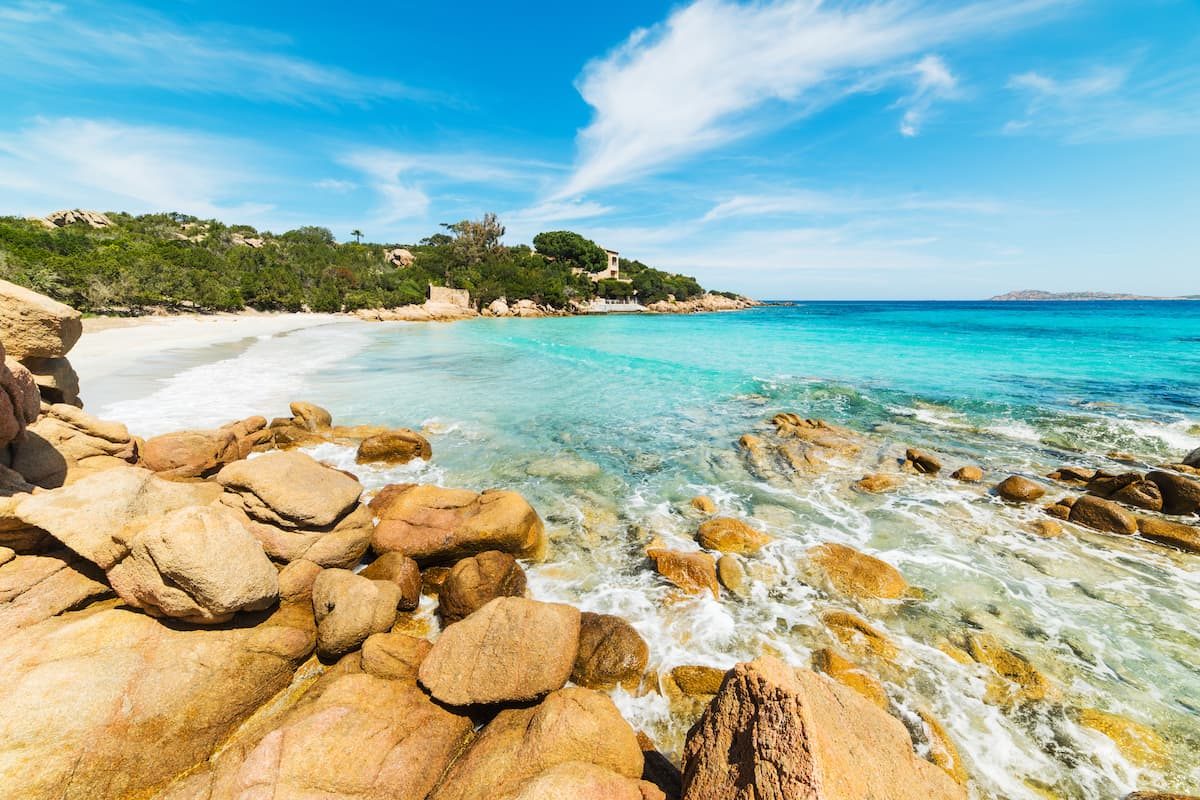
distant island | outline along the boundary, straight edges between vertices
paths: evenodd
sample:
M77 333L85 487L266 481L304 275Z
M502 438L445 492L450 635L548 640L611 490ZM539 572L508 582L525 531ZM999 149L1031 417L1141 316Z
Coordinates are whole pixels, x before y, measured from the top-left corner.
M1092 292L1062 292L1058 293L1039 290L1019 290L991 297L988 301L1139 301L1162 300L1195 300L1200 299L1200 295L1177 296L1171 297L1148 296L1120 293Z

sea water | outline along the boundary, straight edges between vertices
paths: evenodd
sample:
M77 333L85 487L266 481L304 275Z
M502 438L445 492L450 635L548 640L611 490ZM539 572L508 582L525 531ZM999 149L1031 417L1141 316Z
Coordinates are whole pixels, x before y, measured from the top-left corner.
M477 320L452 324L339 322L217 345L166 351L94 377L80 364L88 409L144 435L221 423L250 414L285 415L288 400L304 399L330 408L337 423L420 427L433 443L434 459L393 468L354 466L352 450L324 444L314 455L354 470L371 492L392 481L429 481L448 486L514 489L527 497L546 522L552 545L547 562L529 567L532 596L626 617L650 643L652 672L692 663L724 667L768 652L805 667L814 648L828 645L817 615L834 607L862 614L900 646L898 664L881 672L895 712L920 737L918 711L940 719L967 765L973 796L984 798L1115 798L1137 787L1200 792L1200 558L1147 542L1075 529L1049 540L1029 532L1038 507L1013 507L949 478L909 479L894 493L867 496L846 489L856 475L833 474L785 488L753 478L738 455L737 439L782 410L829 420L868 435L893 456L912 445L938 453L948 468L978 463L992 483L1011 473L1039 476L1064 463L1128 471L1105 454L1121 450L1147 465L1175 461L1200 444L1200 303L803 303L726 314ZM753 579L747 596L684 597L651 571L643 551L652 536L673 548L695 551L696 520L686 502L698 493L715 497L722 513L748 519L775 540L747 562ZM922 598L868 608L821 590L802 571L805 549L824 541L842 542L893 563ZM989 670L950 658L941 646L967 630L986 631L1029 659L1056 687L1050 701L1023 705L988 702ZM617 690L613 696L626 717L676 757L696 710L652 692ZM1167 742L1166 760L1132 760L1107 737L1076 722L1083 708L1106 710L1153 729Z

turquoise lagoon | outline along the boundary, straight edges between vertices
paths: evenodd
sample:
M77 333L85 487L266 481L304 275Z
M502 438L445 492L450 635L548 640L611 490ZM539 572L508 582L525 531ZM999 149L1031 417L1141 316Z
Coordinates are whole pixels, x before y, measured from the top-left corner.
M729 314L484 320L442 325L345 321L218 345L168 350L84 381L90 411L126 422L139 434L218 424L247 414L284 415L289 400L304 399L329 407L338 422L422 427L433 443L434 460L390 469L354 466L352 452L327 444L313 454L356 471L370 491L395 481L432 481L451 486L510 488L524 493L545 519L553 544L548 562L529 568L533 596L627 617L651 644L651 669L661 673L681 664L729 665L767 651L806 666L814 649L830 645L817 616L830 607L861 612L900 645L898 664L879 668L897 713L924 742L919 711L940 719L967 764L974 796L984 798L1112 798L1138 787L1200 792L1200 559L1140 540L1074 530L1049 540L1029 532L1040 511L1003 505L981 489L943 478L909 478L895 494L861 495L847 488L860 474L830 474L786 489L757 480L746 471L735 443L780 410L834 421L871 436L884 462L911 445L935 451L949 468L979 463L991 484L1011 473L1038 476L1063 463L1129 470L1105 455L1120 450L1148 466L1177 459L1200 444L1200 303L801 303ZM650 571L642 551L652 536L680 549L697 549L688 498L709 493L724 513L747 518L776 539L746 566L754 579L745 597L683 598ZM862 608L805 580L803 552L822 541L843 542L892 562L920 592L923 599ZM968 630L989 632L1030 660L1056 687L1051 701L1007 706L988 703L988 670L954 660L942 650ZM618 690L613 695L627 717L675 754L695 711L656 694ZM1167 762L1137 763L1105 736L1076 722L1085 707L1117 714L1156 730L1167 744Z

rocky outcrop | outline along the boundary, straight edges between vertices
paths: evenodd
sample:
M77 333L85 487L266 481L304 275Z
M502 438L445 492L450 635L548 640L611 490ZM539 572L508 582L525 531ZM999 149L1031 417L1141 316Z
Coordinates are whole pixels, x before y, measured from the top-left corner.
M384 256L386 262L397 268L406 268L414 264L415 258L412 252L404 248L394 248L385 251Z
M419 322L447 322L478 317L479 313L475 309L452 303L429 300L420 305L402 306L390 309L364 309L353 312L358 318L368 321L383 322L396 321Z
M102 571L70 552L61 550L43 555L17 555L6 548L7 553L0 557L0 639L16 630L30 626L112 594Z
M99 419L71 405L57 404L48 407L37 421L29 425L25 436L14 446L10 466L32 484L48 488L59 487L69 480L117 467L125 467L138 460L138 444L124 425Z
M584 688L572 687L553 692L535 707L504 710L496 716L448 771L428 800L475 800L483 797L510 800L514 798L584 798L661 797L651 784L644 784L644 795L629 795L624 786L638 786L645 762L636 735L607 696ZM612 794L597 794L600 777L594 774L581 780L577 772L573 780L564 780L563 765L582 763L624 777ZM550 793L553 786L563 793Z
M524 597L526 588L526 577L523 569L510 554L497 551L487 551L476 556L463 559L456 563L439 587L438 596L438 615L444 624L450 624L465 618L497 597Z
M4 344L0 341L0 450L13 441L22 438L28 424L36 420L40 411L40 395L33 377L27 368L15 361L5 362Z
M821 572L836 591L854 598L899 599L908 589L908 584L896 568L877 558L867 555L847 546L836 543L825 543L811 548L808 552L809 559Z
M53 212L43 218L46 222L55 227L66 227L73 224L84 224L92 228L103 228L110 227L114 224L108 216L95 210L72 209L74 210L61 210Z
M699 552L684 552L652 547L647 553L658 573L688 594L700 594L706 591L711 592L714 598L719 599L720 593L716 573L716 563L713 557L707 553Z
M618 616L583 612L578 649L570 678L575 684L595 689L610 689L620 684L632 688L640 682L649 658L648 644L627 621Z
M458 706L532 700L562 687L570 677L579 645L580 612L572 606L539 602L515 597L498 597L465 619L446 628L438 638L420 670L420 682L441 702Z
M940 769L916 756L904 725L855 692L811 671L792 669L770 656L739 665L729 674L716 697L689 732L683 756L683 800L748 800L765 797L852 800L874 797L896 800L963 800L967 792Z
M996 494L1008 502L1021 504L1035 502L1045 495L1045 490L1042 486L1027 478L1017 475L1011 475L999 483L995 488Z
M645 307L647 311L654 313L680 314L689 313L701 313L742 310L759 305L756 301L743 297L730 297L709 292L687 300L676 300L673 296L668 299L649 304Z
M460 489L447 489L431 485L399 484L384 487L369 504L378 521L371 544L375 552L402 552L424 565L451 562L489 550L498 550L523 558L539 558L545 548L545 530L541 519L531 506L516 492L489 490L481 493Z
M317 626L317 651L324 659L336 658L358 647L371 635L389 630L393 624L402 598L400 587L391 581L369 579L345 569L330 568L317 575L312 587L312 604Z
M290 605L253 624L207 630L171 627L140 612L101 605L25 627L0 641L0 663L4 663L6 679L0 685L0 762L5 779L4 793L13 797L52 797L77 800L105 797L145 797L180 773L202 761L248 717L290 682L296 668L311 652L315 641L310 611Z

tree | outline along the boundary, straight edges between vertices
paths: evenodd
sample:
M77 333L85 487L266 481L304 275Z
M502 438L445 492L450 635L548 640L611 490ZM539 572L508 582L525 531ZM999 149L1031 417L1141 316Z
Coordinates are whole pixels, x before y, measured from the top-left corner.
M500 240L505 232L505 228L499 221L496 214L488 212L479 220L464 220L450 224L443 223L441 226L455 234L451 247L460 262L467 265L477 264L501 249Z
M533 242L537 252L545 257L591 272L599 272L607 268L608 258L606 251L594 242L573 231L558 231L542 232L535 236Z
M355 237L356 244L361 244L361 239L363 235L360 229L356 229L351 232L351 235Z

